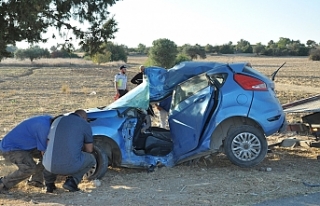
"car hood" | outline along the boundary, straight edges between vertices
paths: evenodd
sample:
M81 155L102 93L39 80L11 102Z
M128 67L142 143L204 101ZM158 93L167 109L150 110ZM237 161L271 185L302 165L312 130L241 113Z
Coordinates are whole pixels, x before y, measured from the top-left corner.
M135 107L145 109L149 107L149 102L157 102L171 95L176 85L192 77L205 72L213 69L217 67L226 64L214 62L194 62L186 61L188 62L183 62L169 69L154 66L145 68L144 73L144 77L143 83L139 85L130 91L125 95L106 107L106 109L109 109L125 107Z

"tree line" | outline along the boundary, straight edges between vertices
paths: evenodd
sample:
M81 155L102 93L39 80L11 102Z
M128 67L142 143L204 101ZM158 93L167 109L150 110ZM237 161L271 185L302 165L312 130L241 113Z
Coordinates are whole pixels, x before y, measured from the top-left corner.
M135 48L130 48L125 45L119 45L115 44L110 41L99 46L99 51L93 54L86 52L82 48L75 50L73 45L69 42L55 46L52 46L49 51L38 46L32 46L26 49L19 49L13 46L8 46L7 51L12 54L11 56L20 59L30 59L31 63L34 59L45 58L81 58L75 53L80 52L85 53L85 58L99 64L114 61L122 61L127 62L127 56L132 53L136 54L147 55L149 58L145 65L153 65L168 68L183 61L191 61L197 59L205 59L207 55L218 54L232 54L243 53L268 56L308 56L312 60L320 60L320 49L319 44L312 40L308 40L306 45L301 43L299 40L295 41L288 38L279 37L279 41L275 42L271 39L266 46L260 43L251 46L250 42L242 39L235 44L231 42L227 44L213 46L209 44L202 46L198 44L193 45L185 44L181 46L177 46L173 41L165 38L155 40L150 48L141 43Z

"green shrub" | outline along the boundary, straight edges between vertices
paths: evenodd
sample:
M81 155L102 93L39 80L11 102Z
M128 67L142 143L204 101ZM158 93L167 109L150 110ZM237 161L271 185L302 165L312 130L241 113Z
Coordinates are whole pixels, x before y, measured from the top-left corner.
M151 60L153 59L147 58L143 64L145 67L153 66L156 64Z
M83 57L83 59L88 61L92 61L92 58L88 55L87 55Z
M105 52L107 53L103 54L98 53L93 56L92 59L93 62L99 65L102 63L105 63L110 61L111 57L111 52Z
M184 61L192 61L192 59L190 57L183 53L179 53L175 60L175 64L178 64Z

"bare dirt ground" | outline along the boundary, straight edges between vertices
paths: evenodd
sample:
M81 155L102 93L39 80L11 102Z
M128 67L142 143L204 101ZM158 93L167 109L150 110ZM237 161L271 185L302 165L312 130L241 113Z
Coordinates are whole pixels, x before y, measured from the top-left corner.
M320 187L307 187L303 183L319 184L320 163L315 157L320 154L320 149L313 147L274 147L261 164L253 168L244 169L231 164L227 158L222 154L210 157L171 168L159 168L150 174L144 170L120 168L110 168L104 178L102 178L100 187L95 187L92 182L85 180L79 185L81 191L73 193L66 192L62 189L63 177L57 182L58 190L53 194L46 194L44 189L29 187L22 183L11 190L9 194L0 194L0 205L147 205L251 205L263 201L281 197L320 192ZM0 109L1 113L0 126L0 138L21 121L30 116L47 113L54 115L72 111L79 108L88 108L107 105L113 101L114 91L112 83L114 74L118 71L119 62L100 66L95 66L87 62L75 60L62 60L57 63L53 63L49 60L39 60L34 63L5 60L0 63ZM268 76L284 62L287 62L278 74L275 81L277 93L282 104L314 95L319 93L318 86L320 62L312 62L305 58L275 58L224 56L211 56L204 61L233 62L251 62L252 66ZM268 138L270 144L282 141L283 139L290 138L314 140L313 136L302 136L292 133L284 135L276 134ZM129 77L138 72L138 66L145 61L145 57L130 57L127 64ZM0 177L16 168L0 161ZM287 114L288 121L292 122L299 121L300 115ZM90 95L94 90L97 95ZM266 172L265 168L272 168Z

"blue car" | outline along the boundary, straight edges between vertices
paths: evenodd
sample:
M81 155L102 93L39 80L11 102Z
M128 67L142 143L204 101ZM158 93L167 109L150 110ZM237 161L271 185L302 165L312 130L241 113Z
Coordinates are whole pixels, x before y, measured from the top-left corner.
M108 166L134 168L145 168L151 171L158 166L164 166L171 167L184 162L217 153L224 153L232 163L241 167L252 167L260 163L266 156L268 149L266 137L275 133L284 131L286 127L286 119L281 105L275 94L275 83L267 77L251 67L250 63L234 63L230 64L213 62L183 62L169 69L158 67L146 67L143 82L124 96L106 107L93 108L86 110L88 114L88 120L91 125L94 137L94 153L98 164L86 174L89 179L101 178L107 171ZM150 103L155 103L160 101L172 95L171 106L168 119L170 130L165 129L155 126L147 112Z

